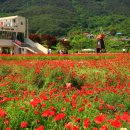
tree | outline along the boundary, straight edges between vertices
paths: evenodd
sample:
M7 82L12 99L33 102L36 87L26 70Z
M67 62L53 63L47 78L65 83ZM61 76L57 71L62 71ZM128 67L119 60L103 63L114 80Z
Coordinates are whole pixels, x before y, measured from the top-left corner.
M69 41L66 39L62 39L61 41L60 39L60 44L61 44L63 48L67 50L71 48L70 41Z
M111 31L110 29L110 34L113 36L115 36L116 32L117 32L116 29L112 29Z
M95 48L96 44L96 39L93 37L95 36L91 37L89 36L92 35L91 33L87 32L83 32L82 29L78 29L80 30L73 30L68 33L68 36L70 41L70 45L71 45L73 49L73 54L75 50L77 52L78 51L82 51L82 49L93 48Z
M32 41L40 43L41 41L40 36L37 34L30 34L29 37Z
M52 46L56 46L57 42L57 41L56 37L52 35L44 34L45 35L41 35L41 44L46 44L48 48L50 48L51 50Z

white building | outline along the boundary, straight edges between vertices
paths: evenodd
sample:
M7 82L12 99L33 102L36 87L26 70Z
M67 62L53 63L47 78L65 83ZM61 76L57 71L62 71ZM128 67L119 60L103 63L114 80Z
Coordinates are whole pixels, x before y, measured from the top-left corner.
M23 17L19 16L9 16L11 17L6 17L0 18L0 53L16 54L20 54L37 53L43 53L47 54L48 53L48 49L44 47L38 43L34 43L33 41L28 38L28 24L27 20Z

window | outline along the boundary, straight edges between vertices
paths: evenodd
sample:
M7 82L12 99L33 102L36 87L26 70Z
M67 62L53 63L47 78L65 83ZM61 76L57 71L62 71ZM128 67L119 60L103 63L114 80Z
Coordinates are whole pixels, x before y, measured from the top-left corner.
M12 19L12 25L16 27L17 27L17 21L16 20L18 19Z
M16 21L16 19L13 19L14 24Z
M0 31L0 39L1 39L14 40L16 37L16 32L12 32L4 31Z

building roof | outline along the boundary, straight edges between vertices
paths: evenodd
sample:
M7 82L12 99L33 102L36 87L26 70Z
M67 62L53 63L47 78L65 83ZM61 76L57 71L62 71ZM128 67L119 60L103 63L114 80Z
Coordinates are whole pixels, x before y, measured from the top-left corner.
M7 19L15 19L13 18L22 17L20 16L15 15L17 16L12 16L4 17L0 17L0 20Z
M121 32L117 32L116 35L121 35L122 33Z

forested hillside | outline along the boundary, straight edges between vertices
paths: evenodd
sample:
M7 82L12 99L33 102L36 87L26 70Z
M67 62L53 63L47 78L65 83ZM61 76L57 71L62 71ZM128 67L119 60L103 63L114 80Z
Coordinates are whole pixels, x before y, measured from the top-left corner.
M29 19L29 29L30 33L43 33L56 35L60 36L64 35L69 31L76 28L81 28L85 31L98 32L100 27L102 27L105 31L109 31L114 30L119 31L126 35L130 35L130 0L14 0L0 0L0 13L1 17L6 16L15 15L19 15L24 16Z

